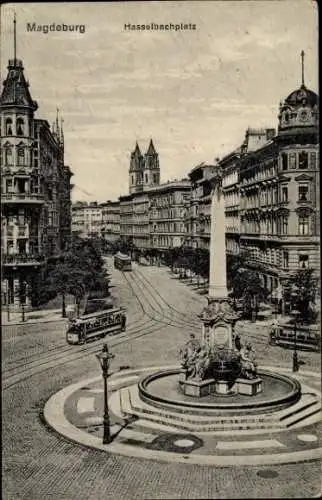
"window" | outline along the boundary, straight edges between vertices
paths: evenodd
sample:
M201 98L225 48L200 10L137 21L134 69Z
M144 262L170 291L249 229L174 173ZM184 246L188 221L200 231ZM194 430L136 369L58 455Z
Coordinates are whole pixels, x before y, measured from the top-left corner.
M156 183L157 183L157 174L153 174L153 182Z
M299 267L302 268L308 268L309 264L309 258L308 254L300 254L299 257Z
M5 150L5 164L8 166L13 165L13 160L12 147L7 147Z
M133 186L134 183L134 175L131 176L131 182Z
M20 194L24 194L26 191L26 181L23 179L17 179L17 192Z
M6 191L7 193L11 193L12 191L12 179L7 179L6 182Z
M307 169L308 167L308 153L304 151L303 151L299 153L299 168L302 169Z
M11 118L7 118L5 122L5 132L7 136L11 136L13 135L12 132L12 120Z
M288 200L288 187L284 186L283 188L282 186L282 202L287 202Z
M288 155L286 153L282 153L282 170L288 170Z
M25 152L24 148L19 148L18 151L18 165L21 166L25 165Z
M281 227L282 233L283 235L287 235L288 233L288 216L284 215L283 217L282 215L282 222Z
M148 183L148 176L149 175L145 174L145 183Z
M299 234L302 235L308 235L309 233L309 217L307 216L299 216Z
M310 168L312 169L316 169L316 154L315 152L311 152L310 155Z
M283 266L284 268L288 268L289 266L289 255L288 251L283 251Z
M17 135L19 136L23 136L24 134L24 120L22 118L18 118L17 121Z
M306 185L299 185L298 190L298 197L299 201L308 201L308 186Z

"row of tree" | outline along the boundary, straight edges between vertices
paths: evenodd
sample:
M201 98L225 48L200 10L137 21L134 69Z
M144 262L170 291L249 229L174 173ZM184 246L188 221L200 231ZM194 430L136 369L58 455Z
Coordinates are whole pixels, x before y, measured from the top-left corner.
M243 317L256 320L260 303L267 301L269 292L265 287L260 273L249 266L250 256L246 252L236 255L227 254L226 266L227 280L227 285L236 307L240 308ZM205 281L209 280L209 250L201 248L193 248L185 246L171 248L166 251L161 251L157 249L148 249L140 250L133 243L131 238L116 241L117 249L132 256L133 259L143 257L151 261L162 262L173 270L179 271L179 277L185 277L193 272L198 278L198 286L200 277ZM298 319L302 322L312 322L316 320L317 312L314 306L317 288L317 282L312 269L300 269L283 285L283 296L275 298L277 310L281 308L282 300L288 311L298 311Z

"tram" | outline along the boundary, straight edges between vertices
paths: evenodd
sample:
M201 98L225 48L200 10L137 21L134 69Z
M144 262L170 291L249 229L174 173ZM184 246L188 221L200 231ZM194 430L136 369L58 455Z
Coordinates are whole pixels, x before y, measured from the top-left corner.
M114 267L119 270L122 271L132 271L132 265L131 258L127 255L126 255L119 252L114 256Z
M318 352L321 350L321 337L317 328L299 326L298 324L295 330L294 325L288 324L284 325L273 325L269 334L269 344L292 348L296 347L301 350L308 350Z
M84 315L79 318L71 318L69 321L66 336L67 343L72 344L83 344L87 342L87 340L105 336L123 331L126 329L126 316L124 308L115 308L107 310L103 310L93 313Z

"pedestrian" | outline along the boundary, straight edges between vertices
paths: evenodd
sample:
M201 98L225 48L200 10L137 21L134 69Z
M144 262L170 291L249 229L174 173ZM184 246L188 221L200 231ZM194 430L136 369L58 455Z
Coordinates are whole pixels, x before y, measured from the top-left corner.
M241 349L241 341L240 337L237 332L234 338L234 343L236 350L240 351Z

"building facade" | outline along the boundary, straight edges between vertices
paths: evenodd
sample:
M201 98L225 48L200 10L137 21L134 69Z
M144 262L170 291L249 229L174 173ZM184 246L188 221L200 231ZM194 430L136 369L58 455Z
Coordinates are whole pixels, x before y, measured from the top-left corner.
M320 274L319 254L320 234L318 119L318 96L307 88L302 81L301 87L290 94L280 105L277 134L274 129L248 129L241 146L217 162L223 174L222 186L225 203L226 227L226 247L227 253L245 252L249 258L249 266L259 271L266 289L274 296L274 291L280 290L290 277L299 269L310 267ZM209 248L211 187L209 181L215 168L210 165L200 164L189 173L192 187L192 192L186 219L186 225L188 234L187 245L194 247Z
M96 202L86 203L88 202L76 202L72 207L72 233L77 236L84 239L97 238L101 238L103 230L103 205Z
M46 120L34 118L38 105L31 97L28 83L25 78L22 60L15 59L9 60L7 77L3 84L3 89L0 100L1 140L1 195L2 221L1 225L2 273L2 302L16 305L29 302L32 290L37 288L37 282L41 279L48 257L56 255L65 248L71 235L70 197L71 186L70 179L73 174L68 167L64 165L64 141L62 128L57 119L52 130Z
M170 181L155 188L150 188L147 192L149 200L149 221L150 243L150 248L162 251L175 247L179 247L184 244L187 235L185 223L185 214L187 205L191 195L191 185L188 179L174 181Z
M308 267L313 268L319 275L319 222L320 218L319 195L318 105L318 96L302 83L301 87L290 94L280 105L278 133L255 151L246 153L241 156L239 168L241 229L240 240L240 247L252 257L253 266L261 271L265 287L271 292L277 289L297 270Z
M101 204L102 210L102 236L106 243L113 243L120 238L120 201L109 201Z

